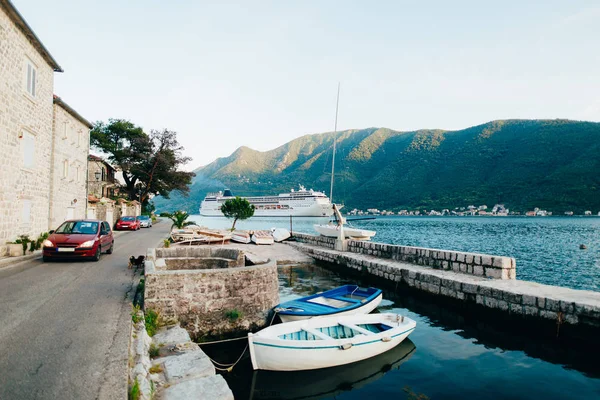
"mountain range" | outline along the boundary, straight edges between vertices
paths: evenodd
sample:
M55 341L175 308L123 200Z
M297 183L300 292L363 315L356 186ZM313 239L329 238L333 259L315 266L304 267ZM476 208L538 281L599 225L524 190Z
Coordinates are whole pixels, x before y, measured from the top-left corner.
M391 210L410 209L452 209L460 206L503 203L512 210L523 211L537 207L558 213L566 211L600 210L600 123L556 119L552 120L499 120L456 131L429 129L405 132L382 128L373 128L305 135L272 150L261 152L242 146L228 157L219 158L207 165L196 169L189 197L173 194L170 199L156 198L155 203L159 211L182 209L195 213L207 192L229 188L237 195L271 195L287 191L300 184L329 194L333 139L337 137L334 202L345 204L346 208L375 208Z

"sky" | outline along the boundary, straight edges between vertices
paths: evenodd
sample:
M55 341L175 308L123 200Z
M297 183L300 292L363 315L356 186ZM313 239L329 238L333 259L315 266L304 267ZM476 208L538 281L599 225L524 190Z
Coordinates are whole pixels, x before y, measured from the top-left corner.
M187 156L194 158L186 167L190 170L227 155L244 145L264 152L306 134L334 131L337 83L341 83L338 130L379 127L405 131L423 128L461 129L498 119L517 118L564 118L600 122L600 2L596 1L373 1L283 1L101 0L11 0L65 71L56 74L55 93L90 121L125 118L148 130L165 128L176 131Z

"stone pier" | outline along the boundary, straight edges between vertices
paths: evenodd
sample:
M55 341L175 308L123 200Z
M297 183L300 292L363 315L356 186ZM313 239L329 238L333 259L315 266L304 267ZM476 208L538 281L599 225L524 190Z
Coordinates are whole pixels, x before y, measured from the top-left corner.
M565 324L594 329L600 329L600 293L553 286L515 279L516 266L513 258L432 249L418 248L348 240L348 252L334 251L335 239L302 234L295 234L297 242L290 244L318 261L335 264L339 267L366 274L397 284L403 284L417 290L503 312L524 317L555 321L559 324Z

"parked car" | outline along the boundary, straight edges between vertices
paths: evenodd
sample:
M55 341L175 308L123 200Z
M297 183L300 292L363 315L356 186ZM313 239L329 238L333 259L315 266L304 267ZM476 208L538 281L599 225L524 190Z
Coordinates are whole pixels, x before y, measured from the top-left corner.
M130 216L125 216L120 218L119 218L115 224L115 230L139 230L140 228L140 222L136 217Z
M140 221L140 227L144 227L148 228L152 227L152 221L151 217L144 215L140 216L136 218Z
M114 238L113 233L108 222L97 220L89 220L70 220L66 221L55 230L51 230L48 239L43 242L43 260L48 261L52 259L65 258L74 258L78 257L87 258L91 258L95 261L99 260L102 253L112 254L114 246Z

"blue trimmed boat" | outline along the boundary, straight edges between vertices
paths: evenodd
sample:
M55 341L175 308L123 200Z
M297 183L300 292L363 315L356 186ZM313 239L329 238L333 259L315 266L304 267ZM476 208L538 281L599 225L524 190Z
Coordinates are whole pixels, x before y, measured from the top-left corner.
M254 334L248 333L248 339L252 365L254 370L291 371L308 370L326 368L353 363L382 354L400 344L416 327L415 321L401 315L385 313L337 316L328 316L273 325Z
M283 322L288 322L324 316L333 316L363 314L367 314L374 310L382 301L382 292L380 289L370 288L363 289L356 285L345 285L331 290L306 297L282 303L275 308L275 312L277 312Z

